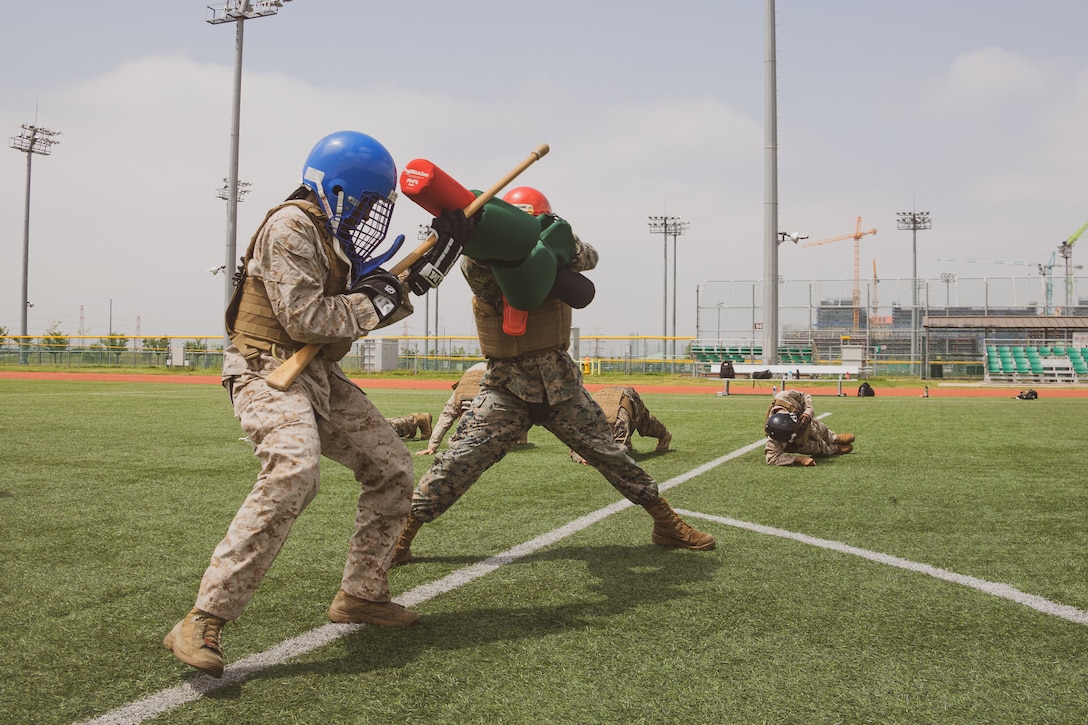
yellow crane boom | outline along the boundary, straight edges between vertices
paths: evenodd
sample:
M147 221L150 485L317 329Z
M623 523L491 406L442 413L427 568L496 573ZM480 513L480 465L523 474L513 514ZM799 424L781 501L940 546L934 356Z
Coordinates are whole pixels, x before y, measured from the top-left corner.
M1088 222L1086 222L1067 239L1059 245L1058 252L1064 261L1066 270L1065 289L1065 302L1067 311L1066 314L1071 314L1075 306L1073 284L1072 248L1074 244L1088 229Z
M878 232L876 228L864 231L861 230L862 217L858 216L856 222L856 228L854 233L808 243L802 246L807 247L816 246L848 239L854 239L853 260L853 279L854 283L852 296L853 318L853 328L856 332L859 328L860 292L860 265L859 258L861 238L870 234L874 235Z

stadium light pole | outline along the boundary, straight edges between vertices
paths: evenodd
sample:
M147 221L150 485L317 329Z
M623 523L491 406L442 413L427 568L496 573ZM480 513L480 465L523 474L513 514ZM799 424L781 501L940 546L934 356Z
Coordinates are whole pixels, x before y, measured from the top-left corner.
M918 342L917 338L918 298L917 257L917 230L927 230L931 228L931 220L929 211L923 212L912 211L897 213L897 229L912 231L912 257L913 261L912 274L911 340L911 374L914 374L914 367L917 355Z
M676 299L677 289L677 236L684 234L690 225L689 222L679 221L669 229L673 240L673 271L672 304L672 359L676 359L677 313L677 303Z
M946 285L946 317L950 315L949 309L950 307L950 284L956 280L956 277L954 273L944 272L940 274L941 281Z
M19 365L28 365L28 309L31 305L28 296L29 242L32 158L34 154L50 155L52 146L60 142L54 138L61 133L31 124L22 124L20 134L9 139L9 146L18 151L26 153L26 182L22 270L22 292Z
M764 77L764 213L763 236L764 268L762 358L764 364L773 365L778 364L779 330L779 302L777 281L779 276L779 255L778 248L781 243L779 228L778 189L777 106L776 14L775 0L764 0L765 50ZM753 299L752 337L754 346L755 331L754 303Z
M662 354L663 360L667 350L668 326L668 239L669 235L677 236L682 234L687 225L677 216L648 216L649 232L653 234L663 234L663 305Z
M228 307L233 293L233 271L237 265L236 255L237 225L237 206L239 199L239 184L238 180L241 90L244 28L245 20L275 15L286 0L227 0L224 4L206 6L210 13L207 22L214 25L231 22L236 23L236 45L232 103L232 117L229 174L227 181L227 215L224 310ZM225 348L229 343L229 337L225 334Z

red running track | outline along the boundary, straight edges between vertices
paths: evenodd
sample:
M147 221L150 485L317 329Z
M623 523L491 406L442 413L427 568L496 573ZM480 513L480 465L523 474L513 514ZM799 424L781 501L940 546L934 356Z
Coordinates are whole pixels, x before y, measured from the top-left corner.
M132 373L34 372L0 371L0 379L106 382L131 382L220 385L220 376L160 375ZM1018 391L1030 386L992 386L961 384L931 384L929 388L930 397L1014 397ZM352 378L363 389L449 390L452 384L450 380L441 380L406 378ZM638 384L638 390L643 393L691 394L715 395L723 390L721 382L694 385ZM730 395L771 395L776 381L733 380L730 384ZM1043 392L1041 397L1088 398L1088 386L1082 388L1060 387L1051 388L1041 384L1035 388ZM876 397L921 397L924 388L906 388L888 387L876 389ZM838 389L827 385L807 387L803 385L789 386L819 396L835 395ZM593 392L612 384L587 382L585 387ZM854 385L844 383L843 390L848 396L856 396Z

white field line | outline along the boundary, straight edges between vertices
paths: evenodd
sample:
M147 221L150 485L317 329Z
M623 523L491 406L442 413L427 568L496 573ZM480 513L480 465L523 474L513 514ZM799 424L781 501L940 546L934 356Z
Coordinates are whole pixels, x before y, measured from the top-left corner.
M253 674L316 650L365 626L329 623L321 626L230 665L219 680L202 674L181 685L163 690L83 723L87 725L134 725L196 700L211 692L244 682ZM837 542L729 518L676 509L685 516L698 518L763 534L776 536L928 575L1013 601L1081 625L1088 625L1088 612L1024 593L1006 584L990 582ZM398 603L411 607L461 587L491 572L587 528L593 524L632 506L627 500L622 500L576 519L567 524L482 561L455 571L438 580L417 586L397 598ZM663 492L763 446L766 439L761 439L660 484L658 489Z

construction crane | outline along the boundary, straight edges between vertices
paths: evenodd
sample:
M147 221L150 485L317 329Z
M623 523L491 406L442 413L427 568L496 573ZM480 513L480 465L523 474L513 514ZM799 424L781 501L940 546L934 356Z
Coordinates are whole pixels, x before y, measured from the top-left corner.
M1065 261L1066 278L1065 283L1065 302L1066 310L1071 310L1075 308L1073 284L1072 246L1088 228L1088 222L1086 222L1066 240L1059 245L1058 252Z
M856 228L854 233L831 238L809 243L801 246L807 247L815 246L848 239L854 239L853 260L853 279L854 283L852 299L853 315L853 328L856 332L859 328L860 285L859 242L863 236L871 234L875 235L877 231L875 228L865 231L861 230L862 217L858 216L856 222Z

